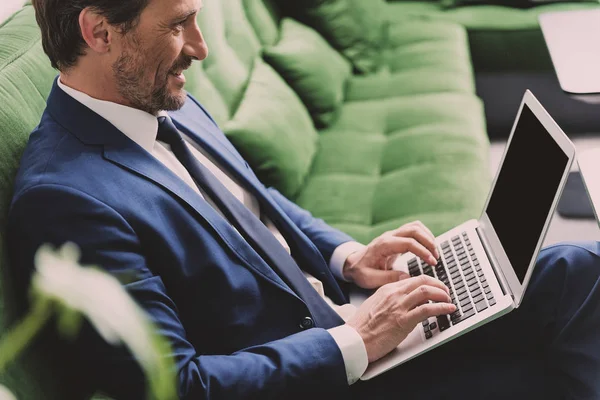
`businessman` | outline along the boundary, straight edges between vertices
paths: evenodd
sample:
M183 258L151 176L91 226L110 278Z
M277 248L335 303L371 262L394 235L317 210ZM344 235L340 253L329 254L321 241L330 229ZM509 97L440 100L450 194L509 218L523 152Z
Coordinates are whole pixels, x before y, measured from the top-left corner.
M600 398L600 262L597 243L566 244L543 250L523 306L518 311L468 335L469 341L458 339L367 383L356 382L369 364L390 352L425 318L454 312L446 286L430 277L411 278L389 268L396 255L410 251L432 264L438 257L432 233L419 221L397 228L364 245L319 221L271 188L265 188L201 105L185 92L184 72L194 60L206 59L209 51L195 19L202 6L202 0L33 0L44 50L60 73L53 86L39 126L32 133L21 163L9 218L9 252L17 286L24 294L33 266L33 253L43 243L75 242L82 248L83 262L100 265L112 274L136 277L125 286L169 341L176 364L179 396L183 399L358 398L491 398L495 397ZM73 368L73 385L88 393L98 390L121 399L143 398L145 383L135 361L124 349L107 347L91 329L86 329L63 356ZM358 310L350 307L340 281L378 290Z

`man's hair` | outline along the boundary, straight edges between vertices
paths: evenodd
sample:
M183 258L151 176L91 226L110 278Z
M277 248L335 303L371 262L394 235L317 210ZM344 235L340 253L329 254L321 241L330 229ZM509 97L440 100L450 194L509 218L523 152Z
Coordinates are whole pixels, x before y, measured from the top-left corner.
M36 19L41 31L43 49L51 61L53 67L63 71L75 66L78 58L84 54L86 44L82 37L79 22L79 16L82 10L89 7L106 18L109 24L118 27L123 35L136 26L140 16L150 0L33 0L32 3L35 9Z

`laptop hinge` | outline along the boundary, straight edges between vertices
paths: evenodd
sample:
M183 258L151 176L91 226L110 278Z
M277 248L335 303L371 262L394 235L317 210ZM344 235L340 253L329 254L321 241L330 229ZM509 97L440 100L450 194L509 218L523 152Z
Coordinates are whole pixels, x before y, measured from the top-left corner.
M475 229L479 237L482 244L487 257L492 267L493 272L496 276L497 280L504 295L510 293L514 300L514 297L506 280L501 268L500 268L496 259L491 255L490 248L489 244L485 237L484 233L480 227L476 227Z

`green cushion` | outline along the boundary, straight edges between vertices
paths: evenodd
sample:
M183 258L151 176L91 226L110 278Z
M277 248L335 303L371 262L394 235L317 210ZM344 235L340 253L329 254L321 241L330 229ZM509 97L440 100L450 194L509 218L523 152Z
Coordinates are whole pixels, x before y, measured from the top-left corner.
M414 220L422 220L437 235L468 219L479 217L488 191L491 179L488 157L489 144L486 134L481 102L473 93L430 93L375 101L346 103L335 126L320 132L319 150L305 185L295 202L332 225L348 233L365 244L382 233Z
M0 105L0 179L0 243L4 241L4 233L6 226L6 218L12 193L12 186L23 150L27 142L29 134L38 123L46 105L45 101L57 72L51 68L49 60L43 53L39 31L35 21L33 7L27 6L0 26ZM4 255L0 244L0 258Z
M468 39L465 30L459 25L443 21L417 20L391 25L389 33L389 44L384 53L387 68L375 74L354 76L347 83L346 101L357 101L433 93L453 92L474 93L475 88L469 53Z
M324 36L331 45L342 53L350 60L357 71L361 73L369 73L378 70L381 66L380 51L383 45L384 29L384 21L376 18L381 16L380 12L364 14L364 6L356 7L357 1L349 0L298 0L294 1L280 0L279 3L286 14L290 15L315 29ZM366 20L367 15L374 17ZM381 0L375 0L380 4Z
M220 125L229 120L231 116L229 108L221 94L212 82L208 77L205 71L203 62L193 62L189 69L185 71L186 80L185 89L197 99L201 102L204 107L208 110L215 121Z
M280 42L275 46L266 48L263 52L263 57L287 82L294 89L310 112L317 127L326 127L332 122L343 101L346 83L352 74L352 67L349 62L334 49L314 30L292 19L286 18L283 22Z
M531 0L439 0L442 7L447 9L466 6L477 5L497 5L511 7L518 7L525 8L529 5L532 4ZM547 2L547 4L554 3L562 3L587 2L599 2L596 0L551 0Z
M279 15L273 4L265 0L243 0L246 12L246 16L252 25L260 41L263 46L270 46L275 44L279 39Z
M12 191L12 186L21 155L27 142L29 134L39 122L48 95L57 72L51 68L49 61L43 52L38 28L35 22L34 12L32 6L26 6L0 26L0 105L0 181L0 337L2 337L7 324L4 301L11 286L9 281L3 281L7 268L4 246L7 213ZM0 377L0 382L8 386L20 399L45 399L66 398L59 388L62 381L53 376L56 370L44 367L46 360L41 359L35 351L30 349ZM32 374L37 378L32 380Z
M450 70L444 70L442 64L440 67L434 66L421 68L417 67L391 73L385 70L380 73L363 76L354 76L348 83L346 97L347 101L361 101L395 97L416 95L428 93L457 92L474 93L474 81L472 75Z
M407 21L426 20L433 22L445 21L460 24L468 30L473 66L476 72L523 72L554 71L538 21L539 15L548 12L584 9L592 9L600 7L597 1L548 4L526 9L520 9L496 5L483 5L459 7L445 10L438 1L402 1L389 2L387 13L393 25L401 25Z
M366 41L378 49L386 48L387 43L387 39L389 20L387 13L388 5L385 0L349 0L350 6L357 23L363 31L364 36Z
M460 74L465 77L472 77L472 69L470 61L469 42L465 30L458 25L442 21L408 21L401 24L396 24L390 28L389 45L384 54L386 64L392 72L396 72L424 68L436 68L441 72ZM430 76L430 79L436 79Z
M236 110L250 75L255 60L260 54L260 43L254 32L253 28L245 17L245 13L240 0L203 0L204 8L198 15L198 22L210 51L210 55L203 63L203 70L214 86L219 92L228 109L230 116Z
M244 157L265 185L277 187L285 196L293 197L300 188L310 167L316 150L317 136L309 114L296 94L269 65L261 61L257 61L240 105L232 120L223 125L224 132Z

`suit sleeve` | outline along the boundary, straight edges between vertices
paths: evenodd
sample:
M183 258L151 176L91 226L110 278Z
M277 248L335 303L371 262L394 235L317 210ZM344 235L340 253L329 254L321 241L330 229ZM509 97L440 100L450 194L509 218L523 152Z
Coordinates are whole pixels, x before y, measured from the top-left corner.
M308 396L315 393L330 398L344 396L348 388L343 359L339 349L329 333L322 329L311 329L282 339L229 354L198 354L193 346L186 338L186 332L178 316L177 306L171 299L161 277L153 274L147 266L143 244L130 224L114 209L94 198L71 188L55 185L40 185L26 192L14 200L9 219L9 254L15 278L22 288L27 287L33 268L33 254L42 243L60 245L67 241L75 242L82 250L82 263L98 265L116 276L124 275L135 276L134 281L124 286L157 326L159 333L169 340L176 364L179 396L183 399L264 399ZM128 399L144 398L146 384L137 363L125 349L109 347L88 325L69 348L79 362L77 376L85 375L93 377L92 384L112 397ZM293 209L293 215L302 223L307 224L309 217ZM326 228L317 228L318 223L312 222L308 228L318 236Z
M280 192L273 188L269 188L268 191L273 199L287 215L299 228L317 247L322 254L324 259L329 263L335 250L342 244L355 240L348 235L327 225L323 220L313 217L311 213L303 209L285 197Z

